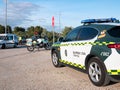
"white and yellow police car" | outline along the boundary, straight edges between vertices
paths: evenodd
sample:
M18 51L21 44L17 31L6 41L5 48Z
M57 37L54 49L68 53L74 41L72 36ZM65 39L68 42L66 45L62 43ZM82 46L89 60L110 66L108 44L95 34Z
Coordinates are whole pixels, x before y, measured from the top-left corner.
M68 65L82 69L86 71L87 71L89 78L92 83L97 86L103 86L109 84L109 82L115 80L113 81L120 79L120 59L119 61L120 55L120 24L117 19L113 18L108 18L104 19L90 19L84 20L82 21L83 25L75 28L68 33L64 39L60 38L59 41L53 44L51 49L52 61L52 62L55 67L59 67L63 65Z

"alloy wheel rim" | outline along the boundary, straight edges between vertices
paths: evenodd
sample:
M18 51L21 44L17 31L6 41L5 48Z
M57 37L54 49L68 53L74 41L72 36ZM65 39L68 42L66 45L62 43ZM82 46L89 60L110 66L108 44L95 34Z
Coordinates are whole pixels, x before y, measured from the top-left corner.
M90 79L91 77L92 81L97 82L99 82L101 78L101 74L102 76L100 67L96 62L92 62L89 67L89 71Z
M29 47L30 50L33 50L33 47Z
M58 59L56 54L54 52L53 57L53 61L54 65L57 65L58 63Z

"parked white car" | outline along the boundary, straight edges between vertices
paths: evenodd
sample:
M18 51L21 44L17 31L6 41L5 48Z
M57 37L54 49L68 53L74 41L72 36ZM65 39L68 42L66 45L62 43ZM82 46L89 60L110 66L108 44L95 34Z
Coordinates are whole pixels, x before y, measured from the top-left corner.
M13 34L0 34L0 48L4 49L8 47L17 47L18 43L18 39L17 35Z

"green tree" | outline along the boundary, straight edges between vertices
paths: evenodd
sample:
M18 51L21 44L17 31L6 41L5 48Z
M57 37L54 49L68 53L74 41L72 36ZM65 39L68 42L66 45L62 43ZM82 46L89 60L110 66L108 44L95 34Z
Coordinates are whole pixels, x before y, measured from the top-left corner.
M50 43L54 42L53 41L53 32L51 31L47 31L46 33L46 37L47 36ZM54 33L54 37L55 43L57 41L59 37L59 33L55 32Z
M49 31L47 31L44 27L43 30L41 34L41 37L44 37L48 35Z
M13 33L21 37L26 37L26 35L25 28L19 27L15 27Z
M5 33L5 27L1 25L0 26L0 34L3 33Z
M0 33L5 33L5 26L0 25ZM6 33L12 33L12 31L11 26L7 25L7 28Z
M60 36L60 34L56 32L55 33L55 43L57 41Z
M49 40L49 42L51 42L52 44L53 40L53 32L51 31L47 31L47 33L46 34Z
M65 27L63 31L62 32L63 37L65 37L67 33L71 31L72 29L72 27Z
M25 32L25 29L21 27L15 27L14 30L14 32Z
M12 29L11 26L7 25L7 33L12 33Z
M30 37L34 35L34 26L30 26L32 27L28 27L26 33L27 37Z
M37 32L39 36L40 34L40 37L43 31L43 28L40 26L36 26L34 30L34 32Z

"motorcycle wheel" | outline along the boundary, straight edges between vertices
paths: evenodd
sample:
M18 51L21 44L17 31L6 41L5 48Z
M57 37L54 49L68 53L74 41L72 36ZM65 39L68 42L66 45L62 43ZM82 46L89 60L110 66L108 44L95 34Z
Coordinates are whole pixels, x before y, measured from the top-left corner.
M50 45L48 44L46 44L45 47L46 50L50 50Z
M31 52L34 51L34 47L32 46L27 46L27 50Z

